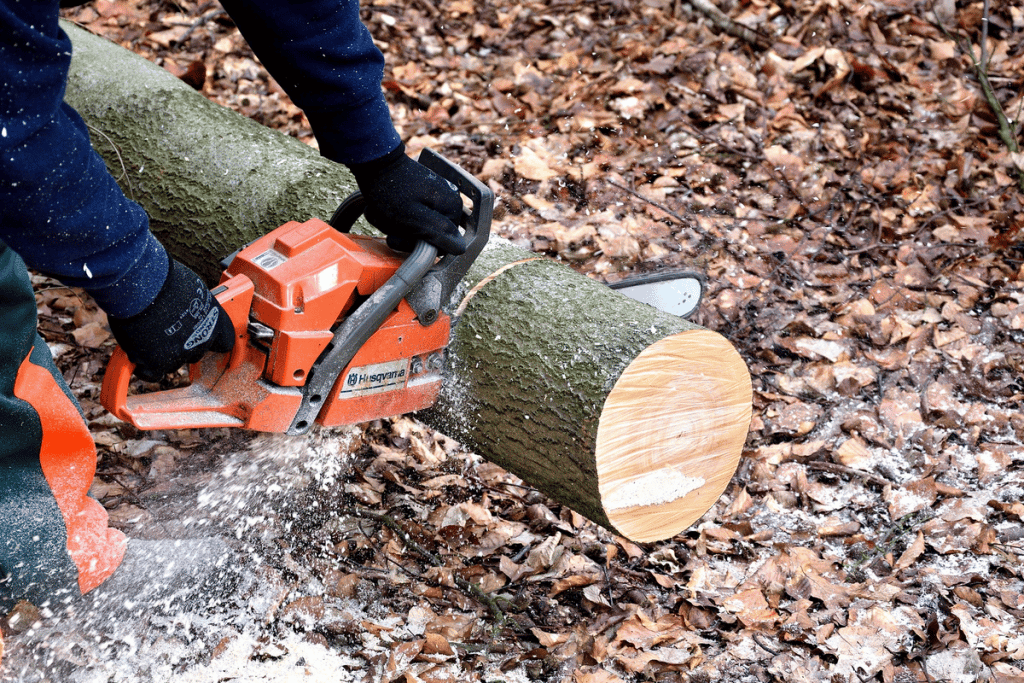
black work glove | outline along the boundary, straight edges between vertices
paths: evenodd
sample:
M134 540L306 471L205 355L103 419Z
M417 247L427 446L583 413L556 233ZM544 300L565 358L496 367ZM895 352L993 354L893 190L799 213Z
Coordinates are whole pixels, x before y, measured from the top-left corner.
M462 215L462 199L456 187L419 163L406 156L404 143L393 151L378 160L349 166L367 203L364 215L372 225L387 235L387 245L396 251L411 252L420 239L435 246L440 252L448 254L463 254L467 244L456 226Z
M199 277L191 270L177 261L171 260L168 275L155 300L143 311L128 318L109 317L109 324L119 345L124 349L130 361L136 365L135 374L145 381L156 381L185 364L196 362L207 352L228 352L233 348L235 335L233 326L228 316Z

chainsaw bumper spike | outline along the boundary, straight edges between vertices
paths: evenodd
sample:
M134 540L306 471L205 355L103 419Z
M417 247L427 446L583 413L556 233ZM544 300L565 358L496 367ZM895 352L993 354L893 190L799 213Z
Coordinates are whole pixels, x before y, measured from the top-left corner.
M466 254L437 258L437 248L421 241L406 259L387 248L383 239L347 234L366 206L358 191L343 202L328 224L318 219L286 223L227 258L220 284L212 290L234 324L236 345L230 354L210 354L189 367L190 383L182 388L130 395L130 380L134 367L119 347L111 357L101 391L101 402L113 415L142 429L238 427L267 432L305 434L316 423L328 426L353 424L423 409L433 404L441 388L444 352L450 337L451 320L443 310L455 288L488 241L494 196L485 185L436 153L424 149L418 160L455 185L470 202L461 224L468 246Z

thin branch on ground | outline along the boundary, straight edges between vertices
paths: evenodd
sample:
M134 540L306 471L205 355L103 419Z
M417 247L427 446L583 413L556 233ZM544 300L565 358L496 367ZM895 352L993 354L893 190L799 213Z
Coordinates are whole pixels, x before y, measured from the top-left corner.
M227 13L222 9L215 9L204 14L195 20L183 34L178 38L170 43L172 47L183 45L197 29L210 21Z
M959 47L969 56L976 76L987 104L997 120L1000 138L1014 157L1018 188L1024 193L1024 170L1018 164L1016 155L1020 154L1021 150L1014 131L997 97L989 77L987 59L987 38L989 18L989 1L985 0L982 21L982 36L980 48L980 57L976 55L970 40L952 35L936 16L935 23L946 36L954 40Z
M812 470L844 475L855 478L862 479L867 482L882 486L891 485L893 482L879 476L836 463L815 461L811 461L804 464L807 468Z
M856 570L868 565L875 560L893 551L899 543L908 533L917 531L920 526L935 517L935 513L928 509L910 513L896 520L882 539L876 542L873 548L858 559L847 563L843 568L848 572Z
M684 216L666 206L647 197L630 188L605 178L605 182L664 212L679 222L682 227L693 230L702 236L710 238L711 234L692 221L687 220Z
M709 0L689 0L683 4L697 10L711 20L713 24L728 34L745 41L761 49L767 49L771 47L772 41L770 37L758 31L733 20Z
M392 517L356 506L352 506L346 509L350 514L377 522L394 531L405 545L422 557L430 564L435 567L444 567L445 563L441 558L428 550L412 539L411 535ZM458 576L453 573L452 577L457 587L469 596L486 606L495 620L498 628L504 627L508 620L497 599L484 591L478 586Z

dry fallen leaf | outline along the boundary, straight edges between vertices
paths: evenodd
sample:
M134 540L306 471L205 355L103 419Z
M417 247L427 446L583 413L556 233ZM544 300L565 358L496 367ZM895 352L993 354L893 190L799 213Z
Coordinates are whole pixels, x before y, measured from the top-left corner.
M871 467L875 459L864 440L859 437L856 437L846 440L837 448L834 454L836 461L845 466L855 468L853 469L867 470Z
M938 494L934 479L926 478L898 487L892 487L886 496L886 500L889 504L889 514L892 519L898 519L915 512L930 508L937 498Z
M530 180L543 181L558 177L560 173L552 169L534 150L526 146L521 147L518 155L513 158L513 166L516 172L521 176Z
M867 611L853 610L853 623L838 629L825 643L836 654L838 661L834 670L837 674L851 676L873 676L881 671L893 658L890 645L906 633L906 627L899 623L892 611L879 607L871 607Z
M102 348L111 337L110 333L104 325L98 322L91 322L83 326L75 328L72 332L75 341L82 347L94 349Z
M895 569L899 570L911 567L924 551L925 547L924 538L922 533L919 531L914 541L900 556L895 565Z

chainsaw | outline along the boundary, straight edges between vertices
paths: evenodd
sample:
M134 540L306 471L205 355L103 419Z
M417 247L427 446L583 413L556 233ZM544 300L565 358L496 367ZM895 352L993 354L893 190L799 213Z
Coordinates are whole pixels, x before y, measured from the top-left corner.
M329 221L288 222L227 257L219 284L212 291L233 324L237 340L230 354L208 354L189 367L189 384L178 388L128 395L134 366L119 346L112 355L101 388L101 402L111 414L142 429L233 427L295 435L305 434L314 424L341 426L417 411L433 405L440 391L451 322L443 307L489 239L494 197L492 191L475 178L427 148L417 160L456 187L470 201L460 224L468 244L465 254L438 257L436 248L422 240L406 258L389 249L383 239L351 234L350 229L362 214L366 203L358 191L346 198Z

